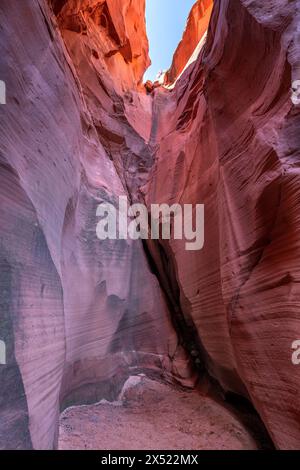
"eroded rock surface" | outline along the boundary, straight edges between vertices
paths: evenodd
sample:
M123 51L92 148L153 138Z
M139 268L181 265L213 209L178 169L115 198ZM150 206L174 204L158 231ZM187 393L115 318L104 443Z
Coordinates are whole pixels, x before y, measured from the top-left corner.
M0 312L1 338L7 342L8 364L1 367L0 447L48 449L57 446L59 413L65 406L116 398L128 376L141 371L191 386L206 369L224 390L250 398L278 448L299 448L300 370L291 364L291 343L300 337L299 320L299 108L291 102L290 90L292 81L300 78L298 26L300 1L215 0L206 42L182 74L186 61L205 31L212 2L199 1L192 11L186 33L176 53L170 74L177 82L172 91L161 86L148 95L141 82L149 60L144 18L145 0L25 0L21 1L2 0L0 5L2 54L0 77L7 85L7 105L0 107ZM116 203L119 195L127 195L132 202L205 203L205 246L201 252L186 252L183 241L143 243L124 240L101 242L96 238L96 206L103 201Z

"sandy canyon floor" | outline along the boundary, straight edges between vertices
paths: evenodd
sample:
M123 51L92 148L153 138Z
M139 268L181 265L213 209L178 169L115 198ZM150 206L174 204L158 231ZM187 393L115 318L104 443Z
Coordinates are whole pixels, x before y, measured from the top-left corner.
M268 447L258 418L246 410L239 410L239 417L229 407L225 407L210 397L200 395L198 391L183 390L170 385L151 380L142 375L129 378L125 384L118 401L113 403L103 401L95 405L81 406L67 409L61 416L60 429L59 449L64 450L86 449L93 450L207 450L221 449L253 450Z

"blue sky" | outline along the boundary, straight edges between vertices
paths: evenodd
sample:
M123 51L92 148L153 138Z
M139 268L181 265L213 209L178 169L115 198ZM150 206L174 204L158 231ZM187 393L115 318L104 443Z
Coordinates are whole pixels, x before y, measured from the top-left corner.
M147 70L144 78L153 80L157 74L159 70L168 69L171 65L173 54L182 36L186 23L188 15L196 0L146 0L146 12L147 30L150 46L150 55L152 62L152 66Z

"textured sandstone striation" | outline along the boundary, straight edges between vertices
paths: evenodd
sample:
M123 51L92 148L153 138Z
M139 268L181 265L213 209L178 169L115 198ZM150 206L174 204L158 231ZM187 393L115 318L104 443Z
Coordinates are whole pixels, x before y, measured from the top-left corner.
M212 377L216 378L224 390L248 396L260 414L276 446L282 448L298 448L300 443L299 405L300 371L291 363L291 343L300 336L299 321L299 183L299 132L300 122L299 109L291 101L291 84L299 75L299 1L277 1L271 2L222 0L215 3L206 43L197 60L183 74L172 93L161 88L155 92L153 121L157 130L156 139L159 143L150 182L143 190L148 204L156 202L205 203L206 240L203 251L188 253L184 247L184 241L162 242L149 246L166 290L181 307L181 324L191 331L201 359ZM171 283L170 266L174 275Z
M52 2L54 12L45 0L14 2L3 0L0 6L3 59L1 63L1 78L7 83L7 105L0 110L1 147L0 160L1 167L0 204L1 225L0 248L0 300L1 338L7 345L7 366L1 366L1 392L0 447L46 449L57 445L58 419L60 409L71 403L81 403L114 397L131 370L141 369L176 374L170 358L178 357L177 372L181 379L189 378L171 322L167 305L156 278L150 270L141 242L119 240L100 243L96 236L96 206L103 201L115 202L120 194L134 197L136 187L143 183L151 165L151 156L147 144L151 123L151 102L144 92L138 93L142 72L148 62L144 20L144 3L139 0L124 2ZM101 10L108 23L98 18ZM132 58L125 50L132 50Z
M0 76L7 84L7 105L0 108L0 339L7 343L8 364L0 367L0 447L48 449L57 446L59 411L70 404L94 402L102 398L115 399L128 376L142 371L193 386L197 369L200 374L206 369L224 390L250 398L278 448L298 448L300 440L299 407L300 370L291 364L291 343L300 337L299 316L299 108L290 101L291 81L300 79L299 18L300 1L215 0L206 43L187 68L183 69L206 29L212 2L200 0L193 8L183 40L176 53L169 75L170 83L180 76L173 91L159 86L148 96L141 82L149 60L144 18L145 0L24 0L20 2L0 1L2 58ZM96 206L103 201L116 203L119 195L127 195L132 202L205 203L206 242L202 252L186 252L183 241L137 242L121 240L101 242L96 238Z

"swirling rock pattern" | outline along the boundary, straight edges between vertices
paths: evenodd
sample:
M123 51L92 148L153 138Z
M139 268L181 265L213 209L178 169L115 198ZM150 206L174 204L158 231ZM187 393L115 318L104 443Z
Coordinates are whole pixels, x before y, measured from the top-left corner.
M0 280L1 338L7 343L7 366L1 366L0 447L47 449L57 446L59 410L72 403L92 402L104 397L113 398L133 369L148 369L149 373L172 373L173 366L170 358L178 355L180 369L181 353L166 302L157 280L151 271L141 243L121 240L100 243L96 236L96 206L103 201L116 202L119 195L128 195L129 182L133 181L131 198L152 164L147 146L147 125L143 125L143 137L136 129L144 119L150 129L150 98L138 91L141 74L148 62L144 20L144 1L117 2L55 2L49 5L44 1L25 0L21 2L4 0L1 4L1 42L4 48L4 58L1 62L1 76L7 85L7 104L0 109L1 147L1 172L0 205L1 223L0 252L1 276ZM98 23L98 10L103 8L108 22L105 27ZM132 58L123 55L126 45L132 49ZM190 376L182 360L182 378ZM128 43L133 29L140 38ZM112 30L117 30L119 39L110 36ZM120 23L111 23L116 17Z
M299 408L300 370L291 362L291 343L300 336L299 323L299 147L300 106L294 106L291 100L291 83L299 74L299 1L275 1L271 2L222 0L215 3L206 43L195 62L190 65L181 77L172 94L163 89L156 90L153 120L156 124L159 146L150 182L143 192L148 203L158 202L205 203L205 245L203 251L187 253L181 240L150 247L159 269L165 276L168 268L159 262L162 250L172 263L183 316L187 326L192 326L198 337L198 351L210 373L225 390L249 396L263 420L276 446L280 448L298 448L300 443Z
M143 73L149 62L144 16L145 0L25 0L21 1L2 0L0 5L2 57L0 79L7 83L7 104L0 107L0 316L1 338L7 345L7 366L0 366L0 448L56 448L59 411L70 404L94 402L102 398L115 398L127 377L142 371L193 386L197 374L207 370L226 392L233 392L250 398L278 448L298 448L300 440L299 407L300 370L291 364L291 343L300 336L299 311L299 108L290 100L290 86L300 73L298 32L300 1L215 0L207 40L183 72L185 62L206 29L212 2L199 1L194 7L183 40L174 57L168 81L178 79L172 91L161 86L148 95L142 85ZM96 237L96 207L101 201L116 203L119 195L127 195L131 201L205 203L205 248L198 252L186 252L183 241L143 243L122 240L99 242Z

